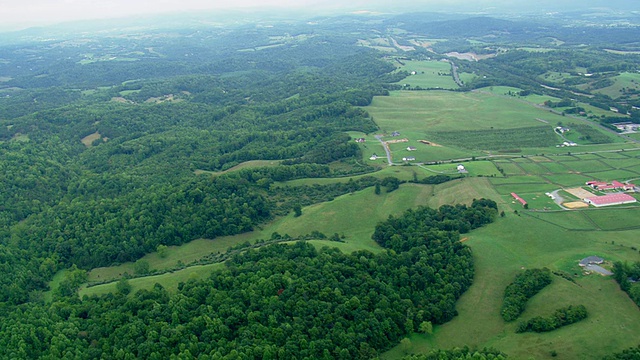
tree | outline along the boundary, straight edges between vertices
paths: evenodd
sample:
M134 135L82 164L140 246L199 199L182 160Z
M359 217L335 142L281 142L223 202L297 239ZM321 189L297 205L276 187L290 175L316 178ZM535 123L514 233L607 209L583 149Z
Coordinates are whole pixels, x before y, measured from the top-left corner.
M380 195L381 191L380 184L378 183L376 183L375 187L375 191L374 191L376 195Z
M148 261L144 260L139 260L134 263L134 273L137 275L145 275L149 273L150 269L150 265Z
M124 295L128 295L131 291L131 286L128 280L124 278L118 281L116 285L116 289L118 293L120 293Z
M302 211L301 206L300 204L296 204L293 206L294 216L297 217L298 217L302 215Z
M430 335L433 333L433 326L431 322L429 321L425 321L421 323L419 327L419 331L422 333Z
M408 338L403 338L400 342L400 344L402 352L407 353L411 350L412 344L411 340Z
M165 245L161 244L157 246L156 250L160 258L166 258L168 254L168 247Z

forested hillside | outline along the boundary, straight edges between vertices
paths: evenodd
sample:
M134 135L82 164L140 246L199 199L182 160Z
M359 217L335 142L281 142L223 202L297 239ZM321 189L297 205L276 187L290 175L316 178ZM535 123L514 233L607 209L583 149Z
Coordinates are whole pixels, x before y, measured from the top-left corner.
M505 170L490 162L495 153L522 159L556 147L558 133L547 119L523 119L514 109L502 128L470 118L455 119L452 129L399 129L375 120L367 108L375 99L432 91L438 96L493 93L495 87L513 87L493 98L516 99L522 107L527 96L547 100L532 107L582 122L571 126L588 145L610 144L618 140L614 121L640 122L640 87L635 88L638 62L634 29L584 26L554 27L558 22L536 22L442 14L389 16L363 14L288 21L232 19L216 25L201 20L178 25L139 24L135 27L80 31L35 29L0 35L0 350L0 358L15 359L193 359L366 359L378 357L415 334L432 335L433 326L449 322L457 316L456 303L474 282L474 257L461 236L503 217L510 206L490 182L475 183L458 199L457 187L470 178L505 176ZM300 219L303 209L354 195L382 198L366 230L356 222L347 224L365 235L370 245L319 246L346 243L337 229L330 237L310 227L309 234L293 237L274 232L252 242L235 239L221 251L195 254L186 265L181 259L152 273L143 258L203 239L215 242L224 237L262 231L278 221ZM150 288L132 292L132 281L197 265L217 265L214 273L177 282L172 290L157 283ZM505 359L500 351L463 348L407 356L411 359L460 358ZM437 110L448 109L436 100L409 99L427 108L422 115L393 109L391 116L408 128ZM638 302L638 266L616 263L618 282ZM512 319L523 313L525 301L552 280L546 271L532 293L521 296L523 280L508 289L516 304ZM78 288L111 282L116 290L107 294L78 297ZM427 153L439 170L427 169L399 151ZM411 76L442 80L448 87L403 84ZM393 213L384 195L410 189L397 198L409 205ZM104 267L113 269L113 277L89 281L89 272ZM635 157L620 156L626 167L619 173L634 174ZM520 181L533 166L513 165L507 160L499 165L520 169ZM480 164L470 174L458 160ZM135 274L113 268L134 263ZM536 164L536 176L552 174ZM485 111L474 106L462 110L469 113ZM583 46L584 36L591 36L594 42ZM473 61L458 59L464 51ZM557 180L563 183L578 170ZM386 134L399 138L385 142Z
M272 245L238 254L228 261L224 271L214 273L209 280L184 283L174 296L158 285L151 291L141 291L129 297L125 280L119 294L77 300L75 294L59 297L52 304L30 306L7 313L0 332L0 343L9 358L55 358L70 355L81 358L124 358L131 357L161 359L176 355L206 359L228 357L269 358L371 358L393 345L403 336L433 323L438 324L448 321L456 314L454 301L470 286L473 276L473 262L469 248L458 241L458 234L490 222L497 215L496 204L489 200L480 200L470 206L443 207L438 210L422 208L379 225L374 238L390 251L375 254L364 251L345 254L336 249L324 248L318 251L310 244L299 242L294 245ZM414 240L399 245L395 237Z

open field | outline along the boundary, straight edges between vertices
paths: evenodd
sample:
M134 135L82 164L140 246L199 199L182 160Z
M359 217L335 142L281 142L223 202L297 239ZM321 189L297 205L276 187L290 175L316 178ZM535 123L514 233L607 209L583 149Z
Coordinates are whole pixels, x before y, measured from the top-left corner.
M630 248L631 244L640 245L640 233L636 231L611 233L610 237L623 237L626 246L614 245L604 239L601 233L565 231L546 222L527 216L508 215L496 223L472 232L467 242L474 252L476 275L474 283L457 304L459 315L450 322L434 328L434 335L415 334L410 337L412 344L410 352L423 352L435 348L447 348L466 346L481 348L487 346L499 349L515 359L552 359L551 351L556 350L558 359L597 358L624 348L637 345L636 334L640 332L640 312L612 279L594 275L582 276L576 262L585 256L596 254L608 260L620 260L639 261L640 254ZM575 284L554 275L554 283L532 299L521 319L525 320L537 315L549 314L556 308L570 304L585 304L591 316L581 322L546 334L514 334L517 322L505 324L499 314L504 288L522 268L546 267L578 274ZM381 357L387 359L398 358L402 353L401 347L396 347Z
M636 90L640 89L640 74L634 73L625 72L612 78L614 84L610 86L600 89L594 91L611 97L615 99L625 94L622 89L631 89Z
M504 177L498 170L493 162L487 161L467 161L469 162L452 163L433 165L425 165L420 167L433 173L433 175L441 174L456 175L458 174L457 165L462 164L468 172L468 176Z
M174 293L178 288L179 282L186 282L191 279L204 279L210 276L211 272L222 268L225 264L211 264L209 265L195 266L169 273L132 279L128 280L131 287L131 292L134 293L139 290L144 289L148 290L152 289L155 284L159 283L169 291ZM102 295L116 292L116 282L112 282L87 288L81 288L78 295L82 298L84 296Z
M398 84L406 84L413 88L419 87L423 89L431 88L432 89L438 88L445 89L457 89L458 85L455 83L451 74L451 66L448 62L438 61L404 61L405 65L398 68L411 74L406 78L398 82Z
M197 175L205 174L209 174L216 175L239 170L247 168L266 167L277 166L282 162L279 160L253 160L251 161L246 161L224 171L218 171L220 172L212 171L200 170L196 170L193 172Z
M95 133L88 135L81 140L82 143L87 147L91 147L93 142L94 141L101 138L101 137L100 133L96 132Z

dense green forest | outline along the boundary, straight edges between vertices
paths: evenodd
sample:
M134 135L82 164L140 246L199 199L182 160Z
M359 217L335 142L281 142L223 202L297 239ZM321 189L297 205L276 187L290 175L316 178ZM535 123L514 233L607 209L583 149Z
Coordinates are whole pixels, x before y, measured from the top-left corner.
M501 315L505 321L515 321L525 310L527 301L534 296L541 290L552 282L552 276L550 270L546 269L527 269L522 273L517 275L514 281L505 288L503 304L501 310Z
M336 249L324 248L320 250L305 242L271 245L238 254L225 263L226 270L214 273L208 280L182 283L174 296L158 285L151 291L141 291L127 297L126 281L117 295L79 299L73 294L60 294L51 304L20 307L7 313L0 332L0 343L9 357L26 358L57 358L71 356L77 358L168 358L172 355L203 358L370 358L393 345L407 334L418 330L423 321L438 324L448 321L456 314L455 301L472 282L473 262L469 248L458 241L458 234L491 222L496 215L496 203L490 200L477 200L470 206L444 206L437 210L418 208L380 224L376 230L375 240L389 250L378 254L362 251L345 254Z
M571 306L558 309L551 315L546 317L540 316L535 317L519 324L516 330L517 333L528 332L545 332L552 331L561 327L572 324L587 318L588 313L584 305Z

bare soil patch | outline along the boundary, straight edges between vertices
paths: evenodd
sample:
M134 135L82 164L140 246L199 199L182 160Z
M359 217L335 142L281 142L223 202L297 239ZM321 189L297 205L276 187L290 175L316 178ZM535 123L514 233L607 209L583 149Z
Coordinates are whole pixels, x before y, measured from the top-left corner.
M587 198L590 197L595 196L594 194L582 188L571 188L569 189L565 189L565 191L581 199Z
M431 146L441 147L443 145L437 144L437 143L425 140L418 140L418 142L419 142L426 145Z
M572 209L587 208L590 206L586 203L582 202L569 202L567 203L563 203L562 205L567 208Z
M387 144L391 144L398 143L408 142L409 140L406 138L402 138L404 139L399 139L386 141Z

